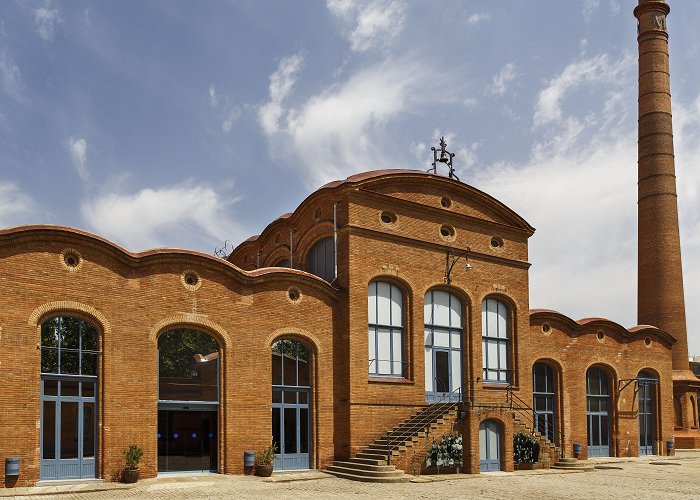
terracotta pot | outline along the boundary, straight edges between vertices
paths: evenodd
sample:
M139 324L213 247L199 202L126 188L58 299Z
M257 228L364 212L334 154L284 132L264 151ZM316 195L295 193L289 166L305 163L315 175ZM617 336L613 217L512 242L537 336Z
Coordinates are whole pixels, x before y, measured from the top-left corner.
M256 475L262 477L269 477L272 475L273 469L273 465L269 464L270 465L256 465L255 470Z
M139 473L139 469L129 470L130 469L125 469L122 474L122 482L127 483L136 483L139 479L140 475Z

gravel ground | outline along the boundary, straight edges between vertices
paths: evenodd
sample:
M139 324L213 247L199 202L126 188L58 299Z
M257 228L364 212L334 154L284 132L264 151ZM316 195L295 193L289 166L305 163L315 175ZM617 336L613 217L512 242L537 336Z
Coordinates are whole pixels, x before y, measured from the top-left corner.
M26 500L28 495L38 499L76 500L119 499L180 499L184 500L253 499L272 497L276 499L378 499L467 498L490 499L517 498L522 500L565 499L668 499L700 499L700 454L694 456L666 459L643 458L629 460L611 459L597 462L597 469L593 472L563 473L556 471L526 471L511 473L492 473L476 475L421 476L418 482L395 484L374 484L343 480L318 472L299 474L275 474L271 480L252 477L219 475L167 477L145 480L132 487L99 483L91 487L97 491L76 492L76 487L63 486L22 489L22 495L13 497ZM7 498L10 492L0 490L0 496Z

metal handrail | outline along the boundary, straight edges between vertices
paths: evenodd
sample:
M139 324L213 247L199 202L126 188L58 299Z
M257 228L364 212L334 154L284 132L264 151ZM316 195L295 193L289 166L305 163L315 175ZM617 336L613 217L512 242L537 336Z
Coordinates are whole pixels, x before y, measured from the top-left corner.
M431 423L436 416L443 415L448 411L458 405L462 398L461 396L463 392L464 385L459 387L451 392L446 394L437 401L433 403L417 414L411 417L405 422L410 421L413 426L424 427ZM398 448L401 442L405 442L407 436L402 434L390 438L391 432L387 433L388 441L386 445L387 457L387 464L391 466L391 460L394 449ZM456 394L458 401L452 400ZM447 402L451 406L444 406ZM427 432L429 435L429 428Z
M513 393L512 387L511 385L508 389L511 404L511 409L515 410L526 419L526 423L532 422L532 432L539 432L535 418L539 419L540 414L517 395ZM564 445L564 432L560 429L556 429L558 433L560 454L561 458L565 458ZM556 446L557 445L554 434L555 429L551 427L551 433L547 432L545 437ZM523 407L512 405L513 398Z

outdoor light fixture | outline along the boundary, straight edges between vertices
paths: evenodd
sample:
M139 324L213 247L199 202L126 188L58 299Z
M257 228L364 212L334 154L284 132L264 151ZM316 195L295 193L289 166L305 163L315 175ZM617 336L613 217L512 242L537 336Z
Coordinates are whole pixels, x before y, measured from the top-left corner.
M444 137L441 137L440 142L440 154L438 159L438 151L435 147L431 147L434 156L434 160L432 164L432 168L427 171L437 174L437 164L442 163L446 164L449 168L449 172L448 174L450 178L453 178L459 181L459 179L454 171L452 160L455 155L446 150L447 145Z
M464 267L465 271L471 271L472 267L468 260L468 257L471 250L468 246L466 250L461 253L457 254L453 254L453 252L448 250L446 253L446 263L444 281L445 284L450 285L451 283L451 273L455 266L460 260L460 259L464 258L465 262L465 266Z

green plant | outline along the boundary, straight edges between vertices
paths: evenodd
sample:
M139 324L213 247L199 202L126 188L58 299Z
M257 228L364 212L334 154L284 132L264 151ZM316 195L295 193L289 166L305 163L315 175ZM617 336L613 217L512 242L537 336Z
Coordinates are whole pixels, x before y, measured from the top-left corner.
M538 461L540 448L539 443L533 438L523 433L519 433L513 437L514 463L535 463Z
M271 465L277 457L277 449L275 443L273 442L261 451L257 452L255 456L256 465Z
M433 444L426 458L426 467L434 466L443 467L447 466L454 467L458 467L462 466L462 435L446 435L438 442Z
M130 444L126 449L122 450L121 454L125 457L126 465L126 469L131 470L137 470L140 461L143 455L143 451L138 445L134 444Z

